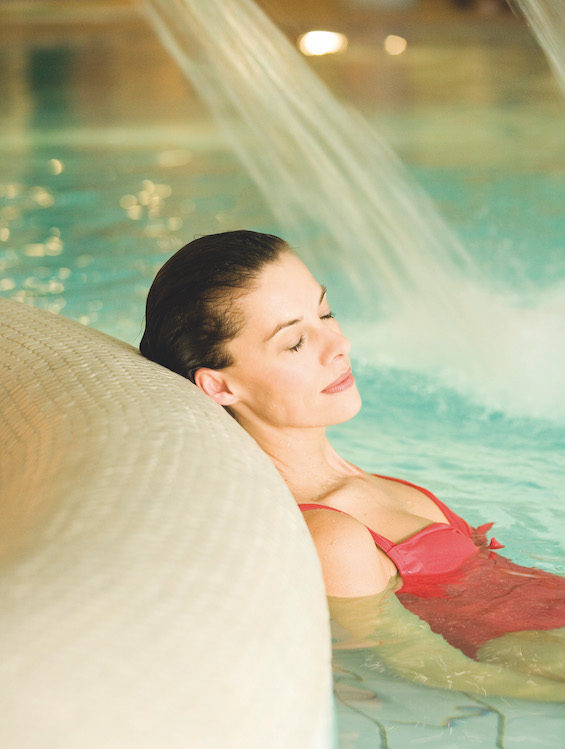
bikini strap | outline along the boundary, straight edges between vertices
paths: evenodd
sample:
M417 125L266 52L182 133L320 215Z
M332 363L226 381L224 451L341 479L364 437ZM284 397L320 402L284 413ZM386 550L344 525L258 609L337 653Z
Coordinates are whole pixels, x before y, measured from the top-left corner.
M377 546L386 554L395 545L391 541L380 535L367 526L363 524L365 528L369 531ZM315 509L327 509L339 512L353 518L353 516L337 508L314 503L312 504L298 504L299 508L302 512Z
M372 475L406 485L414 488L418 490L433 501L436 505L443 513L447 519L449 524L470 536L473 531L467 522L453 511L434 494L429 490L412 482L394 477L374 473Z

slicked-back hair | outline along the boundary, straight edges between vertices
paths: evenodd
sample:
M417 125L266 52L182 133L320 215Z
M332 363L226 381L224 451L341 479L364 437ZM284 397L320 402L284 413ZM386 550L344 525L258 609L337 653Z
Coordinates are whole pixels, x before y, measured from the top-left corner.
M145 328L139 349L144 356L178 373L194 382L194 374L199 367L221 369L234 363L224 344L236 336L244 322L235 301L241 295L250 290L264 265L275 261L283 251L291 251L287 244L278 236L245 230L238 230L199 237L178 250L159 270L152 284L147 297Z

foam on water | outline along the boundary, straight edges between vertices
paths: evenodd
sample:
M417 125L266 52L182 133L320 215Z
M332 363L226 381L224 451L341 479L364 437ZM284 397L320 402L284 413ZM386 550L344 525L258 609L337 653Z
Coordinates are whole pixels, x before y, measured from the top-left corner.
M410 309L391 318L369 324L365 322L351 324L349 331L354 350L364 363L382 364L423 371L440 379L443 384L455 388L491 411L502 410L514 416L527 416L562 421L565 415L562 392L565 369L565 349L563 345L563 330L565 289L561 287L545 293L536 306L519 308L519 300L494 296L488 296L488 305L484 303L485 296L470 286L465 291L465 303L469 305L469 314L473 314L474 332L482 332L482 337L474 347L475 357L467 349L474 341L456 341L457 346L453 346L454 332L450 318L437 322L433 331L428 330L429 318ZM460 328L460 334L465 335L465 328Z
M558 334L558 317L565 309L564 287L546 291L536 302L494 292L480 276L466 250L441 219L435 207L386 143L351 109L338 102L312 72L296 50L251 0L144 0L147 12L165 45L207 103L280 224L281 232L315 271L330 264L341 285L348 287L351 306L345 313L348 331L360 346L364 361L426 371L488 406L515 414L565 420L565 402L558 400L565 364L565 344Z

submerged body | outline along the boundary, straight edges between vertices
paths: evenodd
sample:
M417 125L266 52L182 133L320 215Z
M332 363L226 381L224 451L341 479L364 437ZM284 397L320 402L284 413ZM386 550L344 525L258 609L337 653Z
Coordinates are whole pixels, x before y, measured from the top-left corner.
M492 526L492 522L474 529L428 490L401 479L377 475L377 478L400 483L420 491L438 507L445 517L445 521L433 522L396 544L365 525L376 545L394 564L401 579L401 586L394 592L403 606L429 624L432 631L443 636L449 643L471 658L477 659L478 651L485 643L511 633L532 630L551 630L565 627L565 578L537 569L520 566L495 551L503 547L494 537L487 541L486 533ZM348 514L339 508L317 503L303 503L298 505L303 512L323 509Z

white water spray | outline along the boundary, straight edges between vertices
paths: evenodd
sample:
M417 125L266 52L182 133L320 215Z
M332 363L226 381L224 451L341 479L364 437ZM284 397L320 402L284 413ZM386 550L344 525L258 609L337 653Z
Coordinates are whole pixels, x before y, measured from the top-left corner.
M364 360L374 363L422 369L465 391L490 407L506 408L516 413L554 417L565 414L555 403L565 351L546 362L557 329L555 308L518 309L481 288L472 263L461 244L446 227L433 205L390 149L358 115L338 102L316 77L299 54L251 0L144 0L146 9L161 39L208 105L282 227L280 234L291 242L316 273L330 264L348 281L356 299L354 313L357 323L346 327Z

